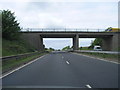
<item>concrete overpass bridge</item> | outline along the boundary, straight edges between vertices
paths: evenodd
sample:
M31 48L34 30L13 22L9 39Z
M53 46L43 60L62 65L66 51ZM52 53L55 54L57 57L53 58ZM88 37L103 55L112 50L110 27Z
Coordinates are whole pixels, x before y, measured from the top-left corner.
M74 50L78 50L79 46L79 38L102 38L103 43L102 48L104 50L108 50L112 51L117 50L119 46L117 45L120 44L118 41L118 39L120 39L119 35L120 33L118 32L104 32L105 28L104 30L96 29L91 30L89 29L65 29L67 28L63 29L50 29L46 28L42 29L44 28L39 29L35 28L37 29L32 29L32 28L26 31L22 31L21 34L22 32L22 38L26 40L29 43L36 48L38 49L36 50L43 50L44 48L43 42L43 38L72 38L73 40L73 48Z

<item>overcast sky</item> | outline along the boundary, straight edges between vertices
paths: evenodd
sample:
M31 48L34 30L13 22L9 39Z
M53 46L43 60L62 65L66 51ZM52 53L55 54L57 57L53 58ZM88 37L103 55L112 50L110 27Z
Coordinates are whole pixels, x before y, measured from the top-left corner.
M65 28L63 27L70 28L96 28L105 29L109 27L118 27L118 0L107 0L107 2L105 2L102 0L96 0L96 3L95 0L89 0L89 3L88 0L69 0L71 1L65 0L57 1L57 2L54 0L44 0L44 3L43 0L37 1L39 0L27 0L26 2L22 0L18 0L17 2L14 0L11 2L8 1L10 0L3 0L5 1L0 1L0 8L1 10L5 9L6 10L8 9L15 13L16 19L17 17L18 22L20 22L20 26L24 28L58 28L60 27ZM68 45L72 46L72 39L44 39L44 43L46 47L52 47L56 49L60 49ZM93 39L80 39L80 46L89 46L91 42L91 40L95 40ZM100 2L101 1L103 2Z

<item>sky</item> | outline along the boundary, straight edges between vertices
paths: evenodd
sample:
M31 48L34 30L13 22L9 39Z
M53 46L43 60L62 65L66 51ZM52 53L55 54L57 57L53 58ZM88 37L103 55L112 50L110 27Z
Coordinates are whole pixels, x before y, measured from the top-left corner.
M8 9L15 13L16 18L20 24L20 27L25 28L81 28L100 29L105 29L109 27L118 27L118 0L107 0L107 2L106 2L103 0L61 0L16 0L18 1L12 0L12 2L9 0L1 0L0 3L0 10L6 10ZM49 38L50 39L44 39L44 43L47 48L52 47L56 49L61 49L64 47L69 45L72 46L72 39L67 39L65 38L61 39L56 39L58 38L53 39ZM94 38L85 39L83 38L81 39L80 37L79 42L80 40L79 46L89 46Z

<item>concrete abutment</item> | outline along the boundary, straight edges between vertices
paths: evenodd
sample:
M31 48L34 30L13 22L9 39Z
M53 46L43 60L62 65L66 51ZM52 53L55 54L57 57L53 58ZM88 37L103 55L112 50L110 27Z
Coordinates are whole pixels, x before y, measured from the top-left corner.
M25 34L27 33L23 33L21 38L28 42L29 44L35 48L36 48L37 51L43 51L44 50L43 39L39 34L29 33Z
M103 42L102 48L103 50L108 51L118 51L119 47L120 48L119 44L120 46L120 41L119 43L120 38L119 34L115 33L117 34L112 35L114 36L102 38L102 44Z

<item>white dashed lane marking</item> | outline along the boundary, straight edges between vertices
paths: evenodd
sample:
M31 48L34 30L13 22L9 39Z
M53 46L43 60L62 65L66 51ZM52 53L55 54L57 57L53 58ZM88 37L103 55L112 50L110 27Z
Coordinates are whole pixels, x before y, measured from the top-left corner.
M93 88L89 85L86 85L87 88Z
M67 61L66 62L67 64L71 64Z

